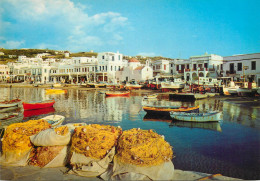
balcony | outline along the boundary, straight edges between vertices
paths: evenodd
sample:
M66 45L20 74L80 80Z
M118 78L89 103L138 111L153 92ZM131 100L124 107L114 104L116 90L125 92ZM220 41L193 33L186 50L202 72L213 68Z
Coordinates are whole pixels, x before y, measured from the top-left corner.
M211 72L215 72L215 68L209 68L210 73Z
M178 73L184 73L184 70L178 70Z
M191 70L189 69L185 69L185 72L189 72Z

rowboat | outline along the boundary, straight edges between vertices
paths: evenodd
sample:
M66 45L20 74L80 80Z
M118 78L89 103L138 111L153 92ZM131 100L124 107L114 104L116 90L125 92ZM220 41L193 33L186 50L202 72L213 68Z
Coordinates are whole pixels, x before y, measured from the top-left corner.
M198 112L199 110L199 106L192 107L176 106L166 106L168 107L162 106L143 106L143 110L150 114L158 114L169 115L170 112Z
M173 119L182 121L199 122L211 122L211 121L215 122L221 120L221 112L219 112L213 111L215 112L201 113L192 113L176 112L171 112L170 114Z
M25 110L23 113L25 118L28 117L36 116L44 114L48 114L56 112L55 111L54 107L48 107L46 108L39 109L29 110Z
M47 116L43 118L40 118L44 120L45 120L52 125L53 128L58 126L61 125L65 118L64 116L60 115L50 115L48 116Z
M11 107L18 106L18 103L22 100L18 99L13 99L9 101L4 101L0 102L0 108L6 108Z
M23 104L24 111L25 110L40 109L50 107L52 107L55 102L55 101L53 98L52 100L48 100L35 102L25 102L21 103Z
M105 95L108 96L129 96L130 95L130 91L126 92L118 92L120 91L116 92L118 91L115 91L111 92L106 92Z
M45 89L46 93L49 94L60 94L67 93L67 90L61 89Z

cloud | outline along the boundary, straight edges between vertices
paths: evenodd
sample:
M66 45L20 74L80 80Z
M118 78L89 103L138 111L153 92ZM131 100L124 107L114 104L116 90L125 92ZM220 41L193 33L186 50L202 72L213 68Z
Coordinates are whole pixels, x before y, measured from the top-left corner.
M92 49L92 46L98 47L102 46L111 45L111 43L116 44L123 42L123 32L128 29L128 18L123 16L119 13L115 12L105 12L96 14L89 16L87 12L91 6L79 3L75 3L70 0L0 0L4 8L0 8L0 26L5 28L4 32L0 30L0 36L5 36L7 39L11 32L16 35L20 35L21 37L25 37L27 45L26 46L33 42L35 46L41 46L58 44L65 47L62 49L67 49L74 46L82 49L87 48ZM36 42L36 39L42 39L43 42ZM24 31L18 31L22 27ZM32 31L32 34L26 33ZM87 47L80 47L85 46Z
M152 52L143 52L136 54L138 55L145 56L152 57L156 56L156 54Z
M9 49L13 49L20 48L25 42L24 40L20 41L14 41L12 40L6 41L5 38L1 37L0 40L0 47L3 47Z

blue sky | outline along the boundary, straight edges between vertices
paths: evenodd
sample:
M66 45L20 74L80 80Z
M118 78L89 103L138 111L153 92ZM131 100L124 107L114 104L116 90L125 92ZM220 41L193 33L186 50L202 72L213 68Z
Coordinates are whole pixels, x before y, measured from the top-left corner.
M260 15L259 10L260 4L260 0L0 0L0 47L11 49L18 48L45 48L75 52L94 50L96 52L110 51L114 52L118 51L126 55L162 56L172 58L188 58L195 55L201 55L206 52L223 56L227 56L237 54L260 53Z

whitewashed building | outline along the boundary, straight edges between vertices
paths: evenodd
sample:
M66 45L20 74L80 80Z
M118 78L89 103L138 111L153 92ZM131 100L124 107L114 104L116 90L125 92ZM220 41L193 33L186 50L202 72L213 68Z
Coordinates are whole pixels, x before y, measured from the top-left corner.
M243 82L244 80L244 75L245 77L245 81L248 82L253 82L257 83L258 86L260 86L260 53L254 53L252 54L245 54L229 56L224 57L223 72L224 70L224 77L231 77L234 81L239 82Z
M98 53L97 60L98 58L98 63L96 72L96 76L98 81L115 82L116 82L116 76L115 78L116 71L120 70L122 68L127 66L127 60L123 60L123 54L119 53L120 52L115 53L111 52L104 52L102 53Z
M197 79L198 77L209 78L215 78L220 77L222 76L223 64L223 57L218 55L213 54L209 54L205 53L204 55L195 56L191 56L190 59L190 63L189 68L187 67L183 69L184 71L184 77L186 81Z
M7 65L1 64L0 65L0 82L7 81L7 79L9 76L10 69Z
M133 58L132 58L128 61L128 65L127 66L122 68L118 71L116 73L116 80L120 82L125 81L129 81L133 80L138 81L143 81L154 78L153 77L153 71L151 67L149 65L149 60L147 60L145 65L142 65L137 59Z
M165 74L169 74L170 72L169 64L170 66L169 60L157 60L152 63L153 71L153 76L157 76Z

